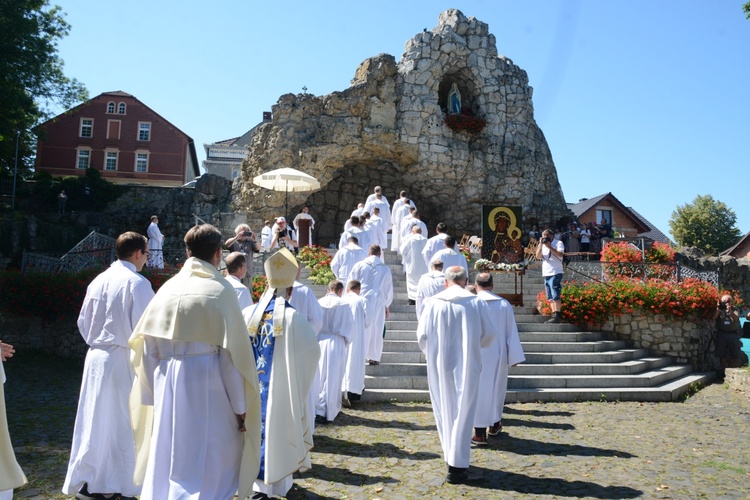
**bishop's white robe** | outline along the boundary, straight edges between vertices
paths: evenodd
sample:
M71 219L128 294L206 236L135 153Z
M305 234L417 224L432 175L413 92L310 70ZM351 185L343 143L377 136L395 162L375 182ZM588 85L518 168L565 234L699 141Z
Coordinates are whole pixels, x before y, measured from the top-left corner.
M370 324L366 331L366 358L379 362L382 354L383 346L383 330L385 323L385 309L390 306L393 299L393 281L390 269L381 259L371 254L363 261L355 265L349 276L348 281L357 280L361 283L361 295L367 302L368 313L371 317Z
M479 428L488 427L501 420L504 406L507 387L509 367L526 360L520 340L512 306L508 301L488 291L479 291L477 296L488 304L491 323L495 331L492 342L481 350L482 368L479 386L479 397L473 426Z
M337 251L331 261L331 269L337 279L343 282L346 287L348 276L355 264L364 260L367 258L368 253L359 246L352 243L350 243Z
M429 266L433 259L433 256L439 251L445 249L445 240L449 235L446 233L438 233L438 234L428 239L428 241L423 251L423 256L427 265ZM454 246L454 249L457 253L459 249L457 242Z
M491 342L494 334L486 302L457 285L453 285L434 296L427 302L419 322L417 337L420 349L426 354L429 390L438 432L444 455L444 459L450 466L464 468L469 467L471 442L481 371L481 348Z
M241 309L244 309L253 305L252 296L248 287L243 284L238 278L232 275L226 275L227 280L235 291Z
M445 289L445 276L442 271L433 270L421 276L417 287L416 310L418 321L424 308L425 302L430 298Z
M341 408L341 391L346 361L346 350L353 332L353 317L348 303L334 293L329 293L318 301L324 309L323 324L318 335L318 341L320 348L320 359L318 367L320 380L318 400L315 413L326 418L329 422L334 420Z
M422 250L427 242L427 238L420 234L413 233L405 239L401 248L402 262L406 272L407 295L408 299L416 301L417 297L418 285L421 276L427 273L429 269L425 264L422 254Z
M232 498L239 485L239 498L251 495L253 482L258 475L260 455L260 404L258 379L248 331L233 288L210 263L194 258L188 258L179 273L164 284L146 309L129 342L133 352L131 358L136 373L130 403L136 446L136 483L144 482L141 500L183 498ZM237 415L245 412L246 433L239 432Z
M267 395L264 411L263 427L265 444L263 448L263 474L254 484L253 490L276 496L285 496L293 483L292 474L297 471L303 471L312 467L309 452L313 446L312 427L309 422L314 419L314 413L310 413L307 406L307 399L314 376L317 371L320 353L316 334L311 325L299 311L292 307L284 307L283 315L274 315L271 326L275 327L277 321L283 319L282 329L272 329L273 352L270 360L256 360L256 368L259 374L270 364L270 376L266 387ZM256 337L260 324L253 324L257 305L242 311L251 337ZM280 303L276 297L271 314ZM268 320L263 314L257 318Z
M135 271L136 267L129 262L117 260L89 284L77 322L78 328L84 340L90 347L86 355L68 468L62 492L74 496L87 482L90 493L121 493L127 496L140 495L141 488L133 483L136 456L129 415L129 396L135 375L130 360L129 338L154 294L150 282Z
M15 457L11 440L8 431L5 401L4 390L4 385L6 378L3 363L0 359L0 500L12 500L13 494L13 489L23 486L27 481L25 476Z
M451 249L445 248L433 255L432 260L440 259L443 263L443 271L446 271L449 267L456 266L462 266L466 271L468 277L469 274L468 263L463 254Z
M353 292L349 292L344 295L343 299L349 306L351 310L353 318L352 330L350 342L347 348L347 355L345 371L342 387L342 391L361 395L364 389L365 381L365 373L366 351L365 340L366 329L369 325L369 318L367 308L367 301L357 294Z

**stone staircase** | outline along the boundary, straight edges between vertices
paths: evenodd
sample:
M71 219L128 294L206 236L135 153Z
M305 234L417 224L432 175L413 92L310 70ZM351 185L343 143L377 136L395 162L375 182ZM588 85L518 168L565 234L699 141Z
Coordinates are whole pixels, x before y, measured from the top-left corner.
M711 373L694 373L689 365L674 364L670 358L650 356L647 350L628 347L624 341L606 340L601 332L582 331L573 324L546 324L547 317L535 314L536 294L544 288L540 268L527 270L524 280L524 307L513 307L527 361L510 369L506 402L581 401L675 401L698 384L706 384L713 378ZM379 365L366 367L366 391L362 401L429 401L425 359L416 342L417 319L414 306L408 305L405 276L396 255L389 251L385 256L394 278L394 299L386 326L383 355ZM495 293L514 293L513 274L495 275ZM318 298L325 294L325 286L311 286Z

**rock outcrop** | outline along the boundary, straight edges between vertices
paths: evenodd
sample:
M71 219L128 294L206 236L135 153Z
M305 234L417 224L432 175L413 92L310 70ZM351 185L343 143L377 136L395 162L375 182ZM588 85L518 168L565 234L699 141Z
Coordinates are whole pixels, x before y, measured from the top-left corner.
M285 195L253 186L252 177L276 168L292 167L317 177L323 188L316 193L289 193L290 217L305 203L317 220L316 241L324 244L336 240L347 217L359 202L363 202L375 185L380 185L391 202L403 188L414 198L430 230L441 220L455 233L481 233L481 205L522 206L524 225L553 222L568 213L549 147L533 116L532 92L526 73L505 56L498 56L495 39L486 24L452 9L442 13L434 30L421 32L407 42L400 62L387 53L365 60L357 69L349 89L320 97L308 94L282 95L273 109L273 121L256 127L240 179L235 183L235 204L257 226L262 219L284 214ZM487 125L479 132L454 131L446 125L449 94L454 83L459 90L462 112L483 119Z

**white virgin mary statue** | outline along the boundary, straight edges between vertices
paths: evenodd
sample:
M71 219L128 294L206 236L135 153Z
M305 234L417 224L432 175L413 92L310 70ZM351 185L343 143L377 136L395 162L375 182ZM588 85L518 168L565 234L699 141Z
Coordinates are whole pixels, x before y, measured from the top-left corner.
M456 83L454 82L449 93L448 98L448 110L449 114L461 114L461 95Z

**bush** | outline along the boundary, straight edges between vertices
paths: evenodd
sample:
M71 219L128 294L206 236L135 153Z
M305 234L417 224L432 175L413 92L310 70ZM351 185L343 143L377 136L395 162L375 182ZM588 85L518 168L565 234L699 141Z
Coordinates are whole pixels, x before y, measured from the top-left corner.
M335 278L330 266L331 258L326 249L315 244L314 246L304 247L300 250L298 257L301 262L305 263L307 267L311 269L309 278L315 285L326 285Z

